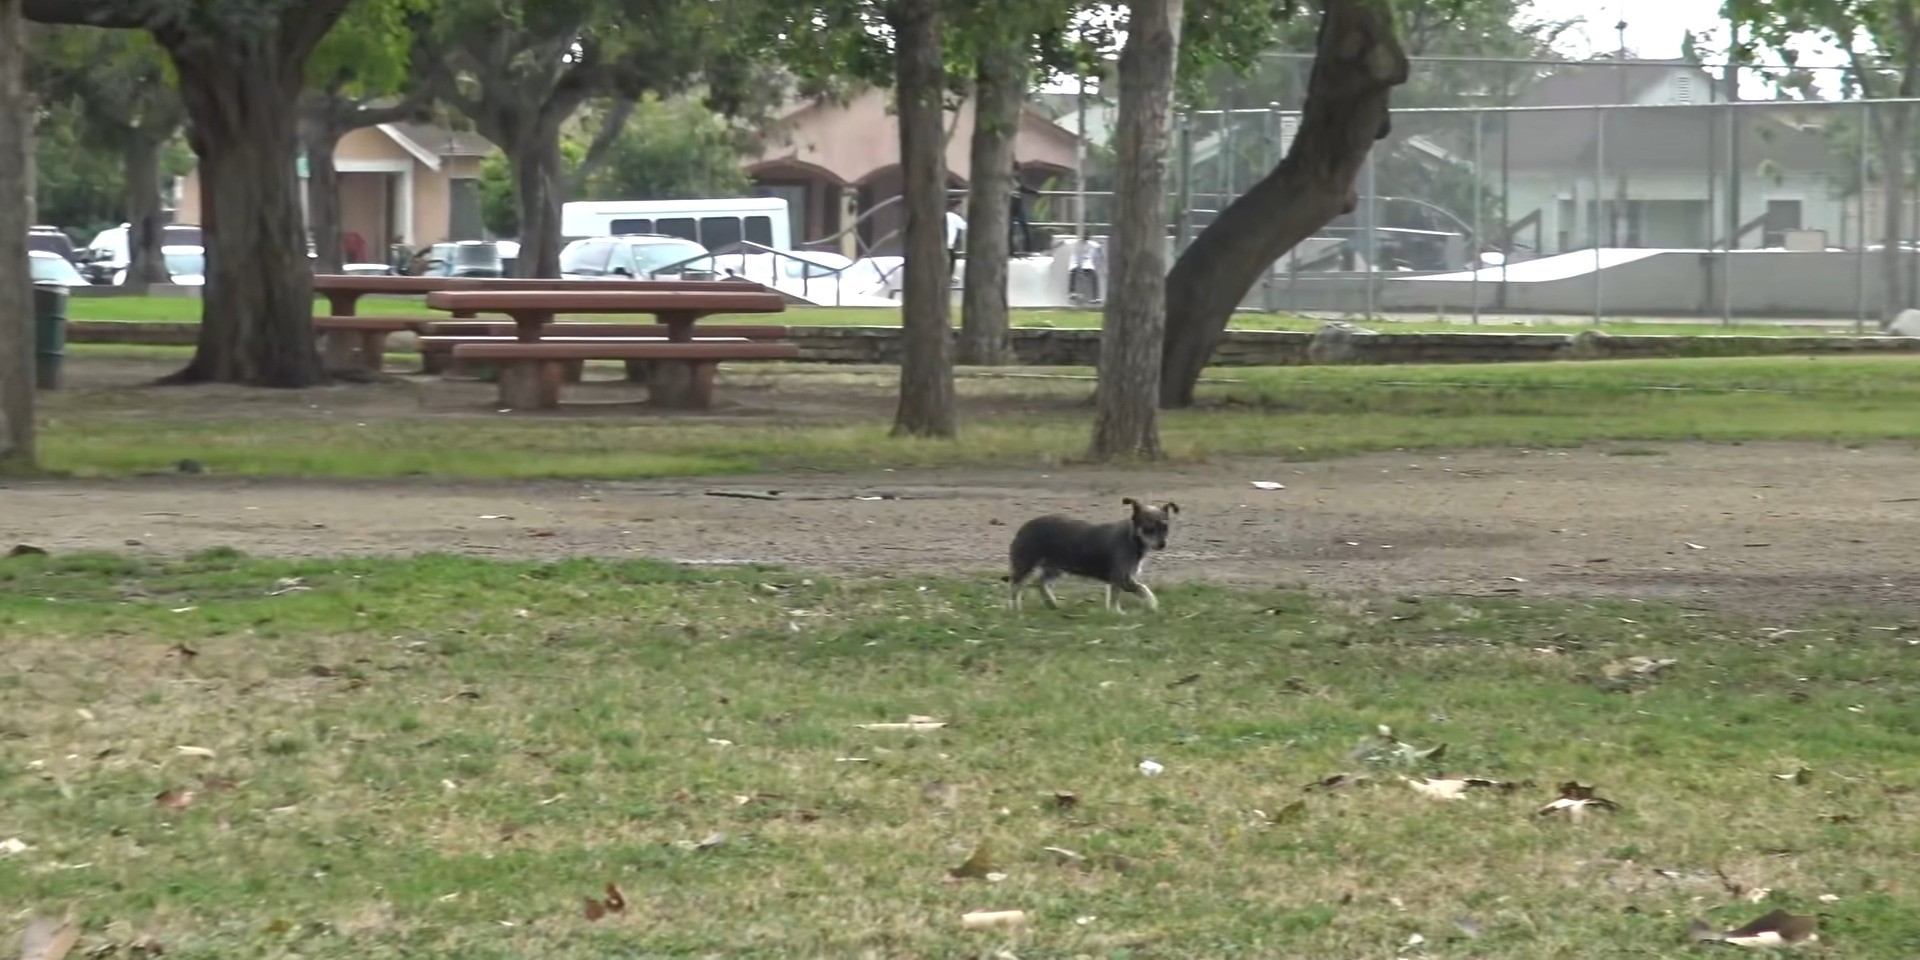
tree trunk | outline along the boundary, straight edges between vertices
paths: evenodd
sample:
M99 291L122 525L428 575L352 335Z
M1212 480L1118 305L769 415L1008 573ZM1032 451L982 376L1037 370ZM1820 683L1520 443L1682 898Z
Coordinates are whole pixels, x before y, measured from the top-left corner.
M516 186L520 250L516 270L517 276L535 278L559 278L560 216L562 199L560 180L562 163L557 126L540 124L531 136L517 139L509 157Z
M334 157L335 147L340 137L337 128L323 117L308 117L299 124L302 149L307 162L306 201L306 231L312 242L315 255L311 262L315 273L338 274L343 270L344 256L339 197L339 175Z
M1156 416L1167 303L1165 182L1169 148L1171 105L1184 0L1134 0L1129 5L1127 40L1118 65L1119 95L1114 193L1115 211L1110 259L1112 288L1105 300L1099 362L1092 455L1101 459L1162 456Z
M1179 257L1167 278L1165 355L1161 375L1161 404L1168 407L1190 406L1200 374L1221 339L1236 305L1278 258L1335 217L1354 208L1353 184L1374 142L1389 133L1389 92L1408 78L1408 61L1396 38L1391 8L1377 0L1322 0L1322 15L1302 121L1289 152L1275 169L1220 213Z
M976 365L997 365L1009 362L1008 269L1011 218L1010 197L1014 188L1014 142L1022 108L1026 99L1029 68L1021 35L1011 34L988 42L977 59L974 92L975 123L970 146L971 181L969 185L961 326L958 363Z
M0 431L0 474L32 472L36 464L35 434L33 306L26 243L33 185L27 178L31 118L24 74L26 52L19 0L0 0L0 414L4 414L4 429Z
M944 152L942 43L937 0L893 0L888 16L895 35L895 74L906 224L904 236L904 273L902 297L903 352L899 400L893 434L897 435L951 437L957 432L951 348L951 266L944 240L946 170Z
M162 143L152 139L141 128L128 131L123 151L125 217L129 227L129 263L126 283L136 289L169 282L170 276L160 249L163 232L160 220L161 199L160 188Z
M168 45L191 122L193 147L199 158L203 228L207 257L201 329L195 357L171 382L218 381L287 388L314 386L324 379L312 328L312 272L306 253L294 160L299 146L295 115L302 69L275 46L279 38L269 31L265 37L236 37L210 51L205 38L182 38Z
M1904 104L1893 104L1880 107L1891 111L1891 117L1879 128L1882 135L1882 193L1883 219L1882 244L1883 326L1889 325L1898 313L1912 304L1904 279L1903 261L1908 254L1904 249L1904 202L1907 191L1907 148L1911 135L1911 112Z

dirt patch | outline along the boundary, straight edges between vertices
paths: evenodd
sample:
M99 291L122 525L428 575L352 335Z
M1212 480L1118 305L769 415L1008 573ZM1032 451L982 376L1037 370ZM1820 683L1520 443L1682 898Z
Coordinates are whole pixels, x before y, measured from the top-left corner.
M1149 572L1152 583L1203 580L1244 585L1441 593L1610 595L1678 599L1759 611L1828 604L1911 605L1910 571L1920 565L1920 503L1913 479L1920 457L1902 447L1851 449L1807 444L1667 445L1624 456L1591 450L1384 454L1323 463L1247 461L1124 474L1094 469L892 472L854 476L765 477L655 482L296 482L186 476L110 482L34 482L0 487L0 545L26 541L56 551L100 549L173 554L226 545L257 555L395 554L442 550L498 557L641 556L706 562L771 561L820 570L998 573L1013 526L1042 511L1118 517L1122 495L1176 500L1182 508L1171 546ZM776 500L712 496L714 490L781 492ZM1259 491L1252 480L1280 481L1285 490Z

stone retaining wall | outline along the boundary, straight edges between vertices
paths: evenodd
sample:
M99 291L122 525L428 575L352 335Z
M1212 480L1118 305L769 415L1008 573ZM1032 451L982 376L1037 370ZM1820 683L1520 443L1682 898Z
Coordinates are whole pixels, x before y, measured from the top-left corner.
M1314 364L1426 364L1522 362L1577 359L1920 353L1920 337L1852 336L1618 336L1588 331L1577 335L1510 333L1371 333L1332 324L1321 332L1229 331L1212 360L1217 366L1278 366ZM896 327L800 327L790 327L803 361L858 364L896 364L900 358L900 330ZM1011 337L1016 358L1022 365L1093 366L1098 354L1098 329L1017 328ZM67 337L73 343L166 344L191 345L197 338L198 324L113 321L73 321ZM393 350L409 350L405 334L392 339Z

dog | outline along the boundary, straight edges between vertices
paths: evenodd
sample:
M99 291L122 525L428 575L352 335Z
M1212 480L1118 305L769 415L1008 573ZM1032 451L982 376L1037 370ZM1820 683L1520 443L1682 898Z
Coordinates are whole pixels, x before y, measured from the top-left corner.
M1142 597L1150 611L1158 610L1157 597L1137 579L1150 553L1165 548L1170 528L1170 518L1180 512L1176 503L1168 502L1157 508L1130 497L1122 501L1131 511L1128 519L1099 525L1057 514L1032 518L1017 530L1010 546L1009 608L1018 612L1022 607L1022 595L1029 582L1036 579L1048 608L1057 610L1058 602L1050 584L1067 573L1106 583L1105 608L1117 612L1120 591Z

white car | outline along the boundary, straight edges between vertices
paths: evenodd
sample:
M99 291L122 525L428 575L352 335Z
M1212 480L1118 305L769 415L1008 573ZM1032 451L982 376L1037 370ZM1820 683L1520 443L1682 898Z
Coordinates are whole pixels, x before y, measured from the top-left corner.
M559 259L560 274L566 279L653 279L655 271L708 254L707 248L695 241L665 235L625 235L575 240L562 249ZM701 272L714 269L709 263L690 265ZM678 276L677 270L661 276Z
M72 287L91 285L69 260L56 253L40 250L29 251L30 281L35 284L48 284Z

